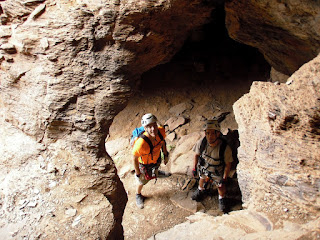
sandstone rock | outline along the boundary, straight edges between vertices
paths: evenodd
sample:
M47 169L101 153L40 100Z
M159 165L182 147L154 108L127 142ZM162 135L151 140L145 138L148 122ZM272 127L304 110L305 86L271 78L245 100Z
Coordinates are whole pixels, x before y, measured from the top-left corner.
M169 113L176 115L174 116L178 116L180 115L186 111L191 110L193 107L194 106L190 103L183 103L176 105L169 109Z
M1 230L3 238L40 238L57 239L61 238L122 239L123 233L121 222L127 196L118 176L116 166L105 150L105 140L114 117L125 107L142 73L171 59L182 46L191 29L203 25L210 17L212 9L216 7L214 1L183 0L171 1L92 1L88 4L83 4L78 1L60 1L52 2L37 0L23 1L22 0L1 1L0 17L2 40L0 77L1 83L0 99L1 165L1 215L7 222L1 222ZM241 32L248 44L258 47L277 70L289 74L319 51L318 19L313 16L319 6L305 3L302 7L311 6L304 11L297 5L270 4L268 8L263 7L259 11L251 4L243 8L244 1L228 1L226 7L230 35L239 26L235 20L239 14L249 18L246 30ZM270 174L270 178L261 179L261 186L272 186L276 195L287 194L289 199L301 196L299 206L306 202L312 204L318 200L312 196L315 191L310 182L318 184L317 176L309 180L307 174L301 173L295 177L292 173L297 169L312 170L315 162L312 154L317 151L319 145L307 143L307 158L298 158L284 153L282 157L292 159L293 165L280 164L289 174L280 173ZM301 118L298 109L286 109L290 99L277 98L278 103L268 108L257 99L249 103L261 103L265 112L274 112L276 116L271 122L270 129L284 135L293 130L300 130L302 121L309 128L306 132L307 138L318 135L318 113L313 109L305 109L309 118ZM268 169L278 163L271 151L280 152L284 145L280 139L274 146L268 135L256 128L248 137L255 143L258 136L264 136L256 145L246 144L246 136L243 131L242 145L258 146L257 154L272 154L272 161L260 156L256 158L262 167ZM198 137L192 135L190 140L182 138L185 142L175 151L173 168L182 169L185 174L188 170L190 150ZM242 186L245 200L252 199L251 194L265 193L265 189L256 189L251 184L255 179L269 174L253 168L252 174L246 172L246 168L242 167ZM280 87L299 92L306 87L293 77L290 84ZM173 109L173 114L182 114L192 110L192 104L186 103ZM266 13L278 14L286 20L282 25ZM77 211L74 217L65 216L65 209L71 206ZM229 17L232 4L238 4L242 11L231 12L235 18ZM243 158L244 164L251 161L253 153L248 149L248 156ZM311 85L317 85L318 77L305 84L313 91ZM273 31L257 31L257 26L267 26ZM270 45L265 33L275 33ZM265 116L258 109L253 118ZM299 150L306 146L304 140L300 140ZM249 19L255 12L259 18L254 21ZM21 201L23 207L19 210L15 205ZM286 213L295 209L288 204ZM318 68L315 64L310 71L316 72ZM261 84L258 92L267 90ZM34 187L42 190L38 193L33 192ZM293 30L287 30L287 22ZM280 7L280 14L274 7ZM270 91L278 91L275 86ZM264 119L256 125L265 123ZM270 143L264 148L264 142ZM258 196L253 202L259 201Z
M0 26L0 38L7 38L11 36L11 30L10 26Z
M192 150L192 148L195 144L198 139L200 139L201 135L200 133L196 132L193 133L182 137L181 137L177 144L176 143L177 146L170 157L171 165L171 171L172 173L181 174L191 174L193 167L194 153Z
M287 209L291 216L298 216L306 222L310 212L318 214L316 209L319 203L315 200L320 196L315 187L320 176L316 164L318 158L319 140L319 117L320 79L319 75L320 57L319 56L303 66L289 78L291 85L285 84L275 85L271 83L254 83L251 88L250 93L244 96L234 104L234 109L239 128L240 141L239 154L238 177L243 199L248 207L254 207L267 213L279 216L278 220L287 217L283 212L283 205ZM265 195L266 189L270 189L270 195Z
M45 2L45 0L25 0L27 1L23 1L22 4L26 6L30 6L35 5L39 3Z
M119 138L119 139L111 141L107 141L105 145L106 146L106 150L110 156L114 156L119 152L128 148L129 146L129 140L125 138Z
M42 4L38 6L37 6L31 14L30 13L29 19L35 20L37 18L45 11L46 5L47 4Z
M65 213L67 215L73 217L76 215L77 211L76 209L70 208L66 210Z
M172 196L170 199L174 204L193 213L197 213L195 212L202 210L200 209L204 209L204 207L201 202L197 202L192 200L191 198L192 192L180 192L182 193L177 193L177 194Z
M0 47L0 49L1 49L10 54L13 54L17 52L15 47L14 45L9 43L4 43L6 44L2 44Z
M173 132L169 134L167 134L169 135L165 138L171 142L176 138L176 134Z
M111 1L91 1L89 5L71 1L52 2L32 0L28 1L2 1L0 15L1 25L1 71L0 130L6 138L6 142L12 142L19 131L21 141L28 142L34 146L24 149L14 149L8 144L3 144L5 155L2 165L3 172L12 168L11 159L18 163L14 175L2 174L10 184L0 188L11 189L16 195L16 191L28 192L30 182L44 191L41 195L47 204L39 203L28 212L28 217L13 235L18 238L26 236L32 238L63 238L67 236L71 239L81 238L121 239L123 234L121 223L122 216L127 199L123 186L119 179L115 165L105 149L105 139L113 119L126 105L134 85L129 80L133 82L144 72L162 62L168 61L183 44L189 30L204 23L215 6L211 4L203 4L196 0L186 2L181 0L170 3L166 1L133 1L129 2ZM74 206L78 214L72 219L66 219L64 212L65 208L78 203L69 198L78 190L87 195L81 202L81 209ZM5 199L7 199L6 212L11 215L4 217L13 223L17 223L20 219L13 209L13 193L6 191ZM45 212L49 209L53 209L52 214L42 217L39 224L31 224L39 212ZM12 185L16 180L20 186L16 189ZM23 224L31 226L25 233ZM121 150L118 146L114 153ZM11 137L10 131L16 132ZM34 166L40 166L35 171ZM34 174L28 177L30 171ZM46 171L48 165L50 170Z
M169 131L173 131L177 128L183 125L184 123L185 125L186 119L183 117L172 117L170 118L166 121L165 125L168 125L169 129Z
M318 220L312 222L312 224L306 224L297 226L287 221L285 228L280 230L273 229L273 225L267 217L260 213L246 210L240 211L218 217L214 217L203 213L198 212L192 216L188 217L188 221L164 232L156 234L150 239L155 239L159 240L164 239L170 239L174 238L191 240L192 239L212 239L212 236L217 239L268 239L266 238L275 239L298 239L309 236L311 238L316 236L316 232L313 230L318 221Z
M203 122L207 120L207 118L203 117L205 116L200 115L196 117L196 120L200 122L200 121L204 121Z
M275 0L270 1L268 0L249 2L245 0L239 1L227 1L225 5L226 15L226 24L230 37L251 46L258 48L263 54L272 67L284 74L290 75L296 71L301 65L317 56L320 48L320 32L319 28L320 20L316 17L320 9L320 5L316 2L305 1L301 2L297 0L293 1L279 2ZM304 30L309 28L309 32Z
M289 77L288 75L283 74L279 72L273 68L271 68L270 79L271 77L272 82L286 83Z
M184 126L175 130L176 135L177 133L177 138L179 139L183 136L184 136L188 135L189 131L188 133L188 127L189 126L185 125Z

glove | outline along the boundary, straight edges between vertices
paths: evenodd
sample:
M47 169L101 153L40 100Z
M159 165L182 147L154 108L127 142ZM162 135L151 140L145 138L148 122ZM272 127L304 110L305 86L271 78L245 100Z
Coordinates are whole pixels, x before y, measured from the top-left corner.
M221 186L227 183L227 180L222 178L219 182L219 186Z
M195 169L192 170L193 177L197 177L197 170Z

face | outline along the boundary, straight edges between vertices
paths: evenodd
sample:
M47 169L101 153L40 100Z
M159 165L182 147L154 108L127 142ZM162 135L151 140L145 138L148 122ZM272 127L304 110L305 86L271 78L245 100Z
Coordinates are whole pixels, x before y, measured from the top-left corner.
M213 144L220 135L220 132L213 129L207 129L209 130L205 130L205 134L208 142L209 144Z
M156 136L158 133L158 127L157 123L151 123L144 127L146 132L152 137L156 137Z

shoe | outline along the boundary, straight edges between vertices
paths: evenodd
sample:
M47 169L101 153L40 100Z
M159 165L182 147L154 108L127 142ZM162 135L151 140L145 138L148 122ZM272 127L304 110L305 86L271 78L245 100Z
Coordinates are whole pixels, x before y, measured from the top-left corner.
M194 200L198 202L202 200L204 196L205 192L206 191L202 190L197 189L192 195L191 197L193 201Z
M140 194L136 194L136 204L138 208L143 209L144 207L144 197Z
M158 178L170 177L172 174L169 172L164 171L160 170L158 170Z
M219 210L223 212L226 212L226 199L225 198L221 198L220 200L219 198Z

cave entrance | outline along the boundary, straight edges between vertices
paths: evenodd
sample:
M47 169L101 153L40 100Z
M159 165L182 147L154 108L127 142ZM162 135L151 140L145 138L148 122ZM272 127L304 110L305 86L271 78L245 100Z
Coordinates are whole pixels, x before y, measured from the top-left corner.
M156 67L147 72L142 75L141 91L146 92L153 88L172 88L177 89L189 87L193 89L195 87L207 86L219 88L219 86L228 87L227 90L233 85L235 89L239 88L242 93L248 92L248 87L250 87L253 81L268 81L270 74L270 66L266 61L261 53L255 48L237 42L229 37L225 24L225 13L223 8L218 8L212 12L211 21L207 24L191 32L184 45L178 53L172 58L170 62Z
M125 239L135 239L139 237L146 239L156 232L161 232L184 221L186 217L199 210L197 204L191 200L189 195L197 186L191 184L191 177L193 157L192 147L202 132L201 128L205 119L220 117L222 133L226 135L231 132L236 135L235 142L236 149L238 143L237 126L232 107L233 103L249 91L253 81L268 81L270 73L270 66L258 50L234 41L228 36L224 21L224 9L216 9L212 14L212 18L210 22L202 27L194 30L189 36L184 45L169 62L155 67L142 75L138 90L130 100L126 108L116 116L109 130L110 135L106 148L116 164L119 175L128 193L128 202L123 219L123 223ZM181 116L185 119L184 123L172 131L167 132L167 146L170 152L170 159L168 165L161 165L162 170L167 170L174 174L168 179L158 179L157 183L150 182L143 189L143 194L147 197L144 210L138 210L135 204L135 191L134 174L132 170L132 163L131 148L128 143L132 130L141 125L140 120L145 113L154 113L161 124L165 124L170 118ZM218 197L216 192L201 203L204 211L214 215L220 215L216 211L218 207ZM232 187L233 211L241 208L241 192L236 180ZM123 145L129 146L124 150Z
M170 144L177 148L181 138L192 133L200 129L205 119L217 118L221 121L222 133L228 136L229 143L232 148L234 161L238 162L237 153L237 149L240 145L238 131L238 127L234 116L232 106L238 99L249 91L253 81L269 81L270 77L271 66L266 61L258 49L237 42L229 37L225 24L225 13L223 8L218 8L212 12L211 21L207 24L191 32L188 38L183 46L169 62L155 67L142 75L140 89L141 97L148 99L145 104L151 104L147 107L145 112L152 112L164 120L178 116L183 116L186 120L186 125L175 131L175 136ZM232 197L235 201L234 204L242 201L241 193L236 176L236 173L230 186L232 193ZM185 109L175 111L172 109L186 102ZM166 109L161 106L166 104ZM189 110L188 104L192 105ZM171 135L172 131L167 133Z

